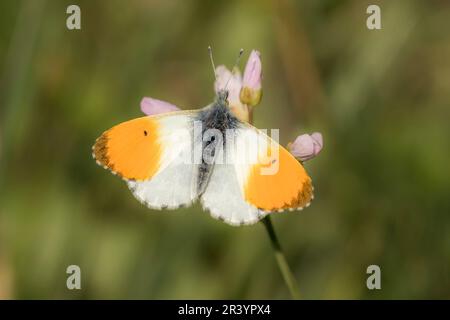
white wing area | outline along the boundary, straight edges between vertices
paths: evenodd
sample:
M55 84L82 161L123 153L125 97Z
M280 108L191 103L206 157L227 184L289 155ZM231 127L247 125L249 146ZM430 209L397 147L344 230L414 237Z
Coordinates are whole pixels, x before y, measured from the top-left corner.
M160 138L160 142L163 147L160 163L160 168L156 174L150 179L145 181L127 181L128 186L135 197L149 208L160 209L166 208L171 209L175 209L181 206L189 205L198 197L196 185L197 181L198 166L192 159L192 153L194 141L193 134L193 124L196 116L196 112L180 112L158 116L158 123Z
M251 139L244 141L249 138L248 134L254 134L246 129L239 129L235 131L235 145L226 144L226 158L222 149L218 150L218 157L215 159L225 159L225 161L216 161L207 187L205 191L201 196L201 202L204 208L210 211L211 216L232 225L247 225L256 223L269 213L259 209L245 201L243 189L243 185L248 171L248 165L249 158L256 158L257 148L248 148L249 144L254 145L255 141L251 144ZM244 160L242 154L247 154Z

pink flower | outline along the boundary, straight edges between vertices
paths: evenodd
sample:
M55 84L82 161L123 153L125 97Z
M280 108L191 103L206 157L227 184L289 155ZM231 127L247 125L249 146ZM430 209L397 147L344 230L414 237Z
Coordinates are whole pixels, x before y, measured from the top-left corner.
M144 114L148 115L152 115L169 112L177 111L181 110L178 107L170 103L148 97L144 97L141 101L140 106L141 106L141 110Z
M316 132L310 135L308 134L303 134L297 137L294 142L289 144L288 148L293 155L298 159L302 161L306 161L311 159L318 155L323 147L323 142L322 133Z
M215 89L216 93L225 89L228 91L228 101L230 108L237 117L244 121L249 121L251 108L255 106L260 102L262 94L261 84L262 76L262 67L259 52L253 49L245 68L244 76L243 79L238 68L235 68L232 72L222 65L216 68L216 74Z
M216 94L220 91L226 89L228 92L228 102L230 106L238 107L242 107L242 103L240 100L239 95L242 85L242 79L240 71L236 68L233 73L222 65L216 67L216 80L214 85Z
M262 66L259 51L252 50L248 61L245 68L243 79L243 87L248 87L255 90L261 90L262 74Z
M262 66L259 52L253 49L245 68L243 80L242 88L240 92L240 100L244 103L252 106L256 106L260 102L262 94Z
M216 67L216 80L214 86L216 94L225 89L228 91L228 100L229 107L236 117L243 121L249 121L249 109L246 105L241 102L240 97L240 93L242 86L242 77L240 72L238 68L235 68L232 72L224 66L220 65L221 66Z

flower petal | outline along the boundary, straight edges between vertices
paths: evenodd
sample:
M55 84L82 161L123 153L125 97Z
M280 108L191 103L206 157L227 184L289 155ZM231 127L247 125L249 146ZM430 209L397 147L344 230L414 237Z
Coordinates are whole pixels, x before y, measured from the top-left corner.
M323 139L322 134L318 132L315 132L311 134L311 137L314 141L314 145L315 149L314 150L316 155L320 152L323 147Z
M240 91L242 86L242 78L240 72L237 68L232 72L222 65L221 65L216 68L216 72L215 91L217 93L222 90L226 89L229 93L228 100L230 104L240 103L239 96Z
M260 102L262 95L262 66L259 52L253 49L249 58L245 68L243 80L242 87L240 94L240 98L241 102L250 106L256 106Z
M142 112L147 115L152 115L169 112L177 111L181 110L178 107L170 103L161 100L155 99L148 97L144 97L141 101L140 105L141 109Z
M243 87L247 87L256 90L261 90L262 72L262 65L259 51L252 50L245 68L243 79Z
M243 104L240 99L240 93L242 86L242 78L239 69L235 68L232 72L225 67L226 66L221 65L216 68L216 72L215 91L217 93L222 90L228 90L228 96L227 100L232 111L240 120L247 121L249 120L249 111L246 105Z
M307 134L300 135L296 138L294 142L289 144L288 148L293 155L298 159L302 161L306 161L313 158L319 154L323 146L323 139L321 133L316 132L311 135Z

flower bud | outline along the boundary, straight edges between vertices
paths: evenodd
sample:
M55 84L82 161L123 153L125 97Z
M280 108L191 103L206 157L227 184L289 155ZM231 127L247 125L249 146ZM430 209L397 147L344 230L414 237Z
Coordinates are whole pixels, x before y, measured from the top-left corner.
M262 66L259 52L253 49L249 58L245 68L242 85L242 88L240 92L240 98L241 102L250 106L256 106L260 102L262 95Z
M316 132L312 134L304 134L297 137L294 142L289 144L288 147L289 151L298 159L302 161L306 161L311 159L318 155L323 147L323 139L321 133Z

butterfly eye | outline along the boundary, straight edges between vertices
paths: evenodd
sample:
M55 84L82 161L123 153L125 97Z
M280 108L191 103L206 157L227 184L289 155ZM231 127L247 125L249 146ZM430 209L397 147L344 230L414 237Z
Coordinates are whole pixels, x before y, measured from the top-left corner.
M144 135L147 136L147 132L148 131L144 130Z

